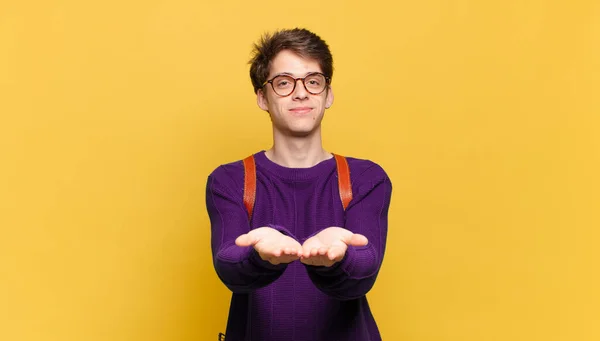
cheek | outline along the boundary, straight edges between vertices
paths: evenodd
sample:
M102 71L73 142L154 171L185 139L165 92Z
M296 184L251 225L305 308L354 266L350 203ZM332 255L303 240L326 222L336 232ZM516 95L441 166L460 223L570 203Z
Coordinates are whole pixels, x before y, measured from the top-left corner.
M282 116L286 114L286 109L288 106L287 102L286 102L285 98L281 98L276 101L273 102L274 109L277 111L277 114L282 115Z
M277 109L279 114L284 114L285 112L285 106L283 104L279 103Z
M282 110L283 106L278 102L272 99L271 100L268 105L269 111L273 116L273 114L277 115L277 114L282 112Z

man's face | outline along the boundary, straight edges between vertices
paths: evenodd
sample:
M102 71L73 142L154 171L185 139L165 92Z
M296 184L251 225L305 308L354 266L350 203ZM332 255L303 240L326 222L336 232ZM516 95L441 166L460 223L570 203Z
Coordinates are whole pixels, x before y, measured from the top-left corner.
M298 80L294 90L289 96L283 97L276 94L269 83L257 92L257 102L260 108L269 112L275 130L283 135L294 136L307 136L315 132L319 129L326 108L330 107L333 102L333 92L329 87L320 94L314 95L308 92L300 80ZM310 73L322 71L317 61L310 59L305 59L285 49L277 55L272 61L268 80L280 74L288 74L295 78L302 78Z

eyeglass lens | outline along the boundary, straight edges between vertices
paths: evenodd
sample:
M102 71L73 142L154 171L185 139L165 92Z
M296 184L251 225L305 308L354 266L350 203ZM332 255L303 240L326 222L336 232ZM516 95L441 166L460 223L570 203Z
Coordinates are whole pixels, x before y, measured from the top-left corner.
M290 94L295 90L296 82L293 77L285 75L279 75L272 80L273 89L278 95L285 96ZM320 74L315 74L305 77L302 81L307 91L312 94L319 94L324 90L326 85L326 81L324 76Z

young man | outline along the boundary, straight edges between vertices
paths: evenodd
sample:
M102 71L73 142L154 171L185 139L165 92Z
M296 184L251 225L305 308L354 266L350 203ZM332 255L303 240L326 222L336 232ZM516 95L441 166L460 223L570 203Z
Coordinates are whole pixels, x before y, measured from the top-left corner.
M332 77L332 56L326 43L312 32L302 29L292 29L265 36L255 47L250 72L259 107L269 114L273 129L273 144L270 149L258 152L244 159L217 167L208 177L206 199L211 225L211 244L214 264L218 277L233 292L225 336L226 341L256 340L261 341L367 341L382 340L365 295L373 287L384 257L392 186L386 172L374 162L362 159L338 156L323 149L321 135L321 123L325 110L333 104Z

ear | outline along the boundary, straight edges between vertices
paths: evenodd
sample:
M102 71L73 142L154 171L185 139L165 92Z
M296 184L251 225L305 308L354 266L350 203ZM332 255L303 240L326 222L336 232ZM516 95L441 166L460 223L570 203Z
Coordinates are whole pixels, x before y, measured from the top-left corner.
M266 97L262 89L259 89L257 92L257 103L259 107L263 110L268 112L268 102Z
M326 109L328 109L332 106L334 98L334 96L333 91L331 86L328 87L328 88L325 105Z

